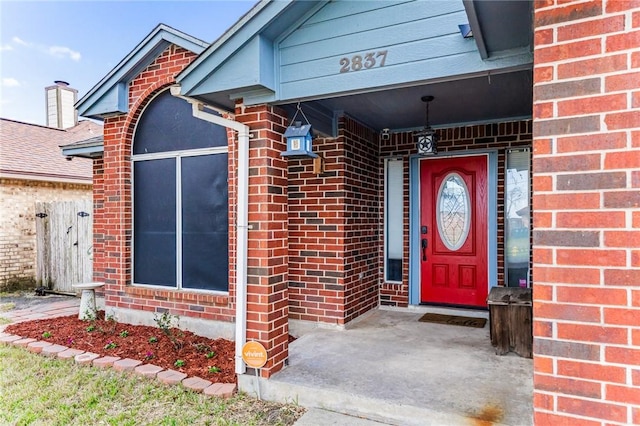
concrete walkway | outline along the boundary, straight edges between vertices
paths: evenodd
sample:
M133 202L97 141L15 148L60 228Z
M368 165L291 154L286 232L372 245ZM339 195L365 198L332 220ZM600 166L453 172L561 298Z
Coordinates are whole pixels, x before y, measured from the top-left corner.
M43 296L38 298L38 303L30 303L29 306L23 309L16 309L4 312L0 312L0 317L8 319L14 323L26 321L78 314L80 303L80 298L72 297L66 297L55 296L48 299L48 296ZM9 302L9 298L3 298L0 303Z
M418 322L425 310L378 310L368 312L346 330L316 329L290 344L289 366L269 380L257 379L249 374L239 377L239 388L255 396L259 382L262 399L298 403L310 409L295 425L301 426L324 425L371 426L383 424L400 425L509 425L525 426L532 424L532 360L512 355L496 356L490 344L488 323L483 329ZM77 314L81 299L71 298L33 305L26 309L0 312L0 316L15 322ZM486 312L452 312L461 315L486 316ZM431 307L430 312L444 312Z
M289 366L268 380L258 379L250 375L240 376L239 388L251 394L257 393L256 383L260 384L261 397L277 401L295 401L306 407L315 407L352 416L341 420L357 421L363 418L386 424L411 425L447 425L498 424L524 426L532 424L532 360L513 355L497 356L490 344L488 323L483 329L418 322L423 312L407 310L374 310L364 316L347 330L318 329L301 337L290 345ZM486 315L486 312L460 311L459 315ZM299 424L314 424L314 420L304 423L306 414Z

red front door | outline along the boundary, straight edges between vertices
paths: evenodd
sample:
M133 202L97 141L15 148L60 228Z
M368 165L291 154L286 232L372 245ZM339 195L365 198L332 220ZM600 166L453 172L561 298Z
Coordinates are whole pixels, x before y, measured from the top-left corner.
M488 292L487 245L488 224L487 219L487 155L422 160L420 166L420 209L420 218L421 302L428 303L485 307Z

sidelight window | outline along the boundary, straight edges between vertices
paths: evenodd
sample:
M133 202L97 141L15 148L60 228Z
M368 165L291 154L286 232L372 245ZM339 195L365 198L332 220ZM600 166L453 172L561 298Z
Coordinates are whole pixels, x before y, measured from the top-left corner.
M403 163L402 159L385 159L385 214L384 218L385 224L385 281L396 282L402 282L403 252L403 210L404 206L403 185Z
M530 246L531 248L530 233L531 214L530 205L530 149L521 149L507 151L505 183L505 215L506 219L505 234L505 264L507 284L510 287L529 287L529 278Z

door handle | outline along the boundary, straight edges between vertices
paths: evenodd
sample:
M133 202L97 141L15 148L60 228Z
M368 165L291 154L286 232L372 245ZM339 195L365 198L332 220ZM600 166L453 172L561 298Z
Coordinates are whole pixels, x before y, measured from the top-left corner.
M423 239L421 240L422 254L422 261L426 261L427 260L426 251L428 244L427 239Z

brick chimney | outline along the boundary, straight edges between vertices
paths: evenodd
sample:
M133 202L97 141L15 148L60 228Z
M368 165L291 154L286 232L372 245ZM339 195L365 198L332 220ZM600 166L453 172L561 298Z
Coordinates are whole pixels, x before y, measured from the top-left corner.
M66 129L77 125L78 119L77 112L74 105L77 101L77 90L70 87L67 82L58 80L54 82L56 84L45 88L46 100L46 106L47 126L62 129Z

